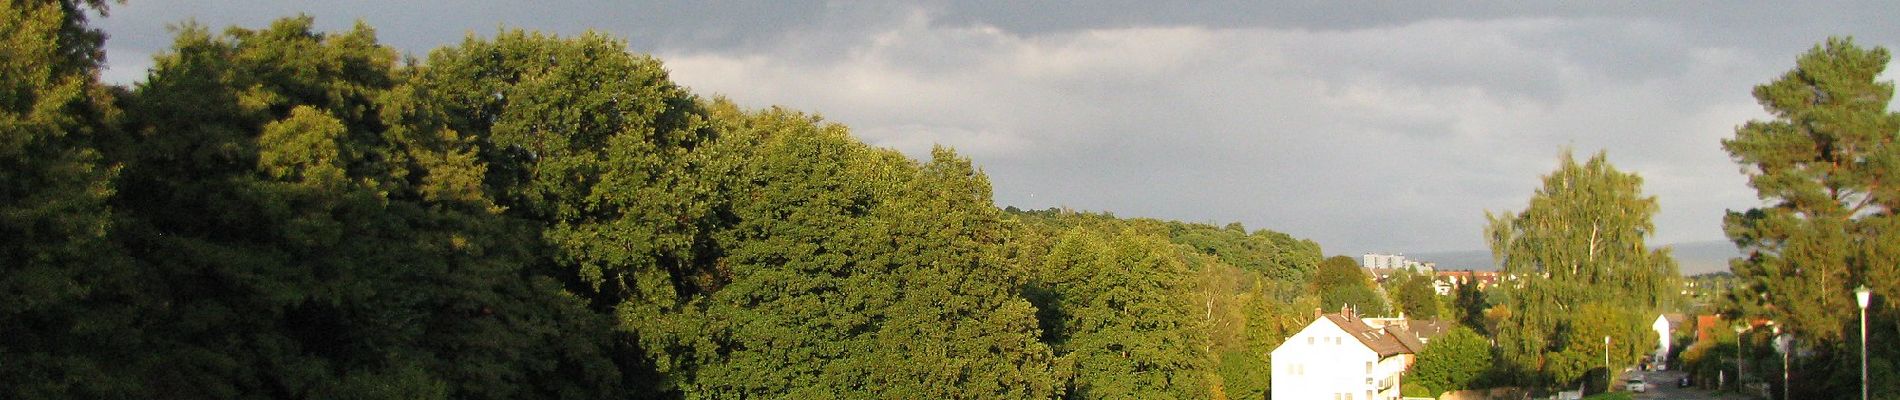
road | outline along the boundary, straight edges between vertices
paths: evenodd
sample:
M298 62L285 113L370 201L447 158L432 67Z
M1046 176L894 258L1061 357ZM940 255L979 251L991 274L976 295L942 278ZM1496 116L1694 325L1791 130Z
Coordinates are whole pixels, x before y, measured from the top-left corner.
M1626 373L1625 379L1640 376L1647 382L1647 391L1643 393L1636 393L1633 397L1637 399L1667 399L1671 400L1684 399L1750 399L1748 397L1733 393L1721 392L1691 388L1677 388L1676 380L1684 376L1684 372L1672 371L1632 371ZM1618 391L1623 389L1619 383Z

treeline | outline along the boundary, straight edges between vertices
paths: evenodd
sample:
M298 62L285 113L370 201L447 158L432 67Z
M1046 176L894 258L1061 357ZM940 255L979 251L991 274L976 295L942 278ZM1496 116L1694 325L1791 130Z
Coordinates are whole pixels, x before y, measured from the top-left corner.
M1058 357L1058 379L1069 381L1065 391L1073 398L1262 398L1269 392L1269 352L1288 336L1305 327L1320 304L1310 284L1321 253L1317 243L1266 230L1249 232L1238 223L1221 227L1144 219L1119 219L1107 214L1078 213L1057 209L1021 212L1010 211L1019 234L1010 252L1030 273L1024 293L1037 308L1044 338Z
M1054 211L1008 212L993 207L987 178L965 158L941 147L925 162L859 142L842 126L787 109L750 110L696 95L670 81L659 60L627 52L624 43L596 33L564 38L511 30L410 58L380 43L367 25L336 33L315 32L308 17L282 19L262 29L182 27L143 82L128 88L98 83L102 37L80 12L101 3L6 1L0 19L0 151L0 344L0 398L1260 398L1268 389L1267 350L1310 320L1322 294L1313 284L1320 246L1278 232Z

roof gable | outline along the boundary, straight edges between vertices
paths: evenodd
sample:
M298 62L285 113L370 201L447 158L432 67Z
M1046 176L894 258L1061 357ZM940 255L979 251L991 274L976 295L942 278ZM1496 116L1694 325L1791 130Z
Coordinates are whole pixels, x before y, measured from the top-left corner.
M1399 354L1411 354L1423 348L1422 344L1407 331L1396 329L1383 329L1373 328L1357 318L1347 314L1336 313L1323 315L1321 320L1330 321L1380 357L1387 357Z

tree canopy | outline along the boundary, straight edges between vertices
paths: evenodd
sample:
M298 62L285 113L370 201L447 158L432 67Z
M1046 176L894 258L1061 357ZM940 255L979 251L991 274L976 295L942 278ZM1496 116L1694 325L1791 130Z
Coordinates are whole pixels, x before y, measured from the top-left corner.
M1819 344L1817 360L1840 359L1854 335L1854 287L1867 284L1880 299L1900 292L1900 241L1899 192L1891 183L1900 178L1900 148L1893 142L1900 133L1900 115L1889 110L1894 83L1878 80L1891 58L1886 48L1858 46L1852 39L1832 38L1798 57L1795 68L1773 81L1754 87L1753 95L1772 118L1746 122L1723 144L1766 205L1742 211L1732 211L1723 219L1726 234L1746 255L1730 264L1739 281L1734 314L1771 319L1809 343ZM1857 359L1833 363L1822 361L1808 365L1816 377L1835 375L1835 381L1858 379ZM1875 326L1889 326L1869 333L1892 338L1900 332L1879 320L1893 321L1891 309L1877 306L1869 310ZM1874 349L1878 362L1900 358L1900 351L1889 345ZM1847 395L1848 389L1812 384L1820 397ZM1900 390L1893 379L1878 381L1876 392Z
M1331 256L1320 262L1308 289L1319 296L1320 303L1325 309L1336 311L1340 307L1349 307L1357 310L1360 315L1379 316L1388 314L1390 309L1384 295L1380 293L1380 288L1357 260L1347 256Z
M1645 243L1654 228L1650 220L1657 209L1655 197L1642 195L1640 176L1615 169L1601 152L1580 164L1566 150L1556 171L1544 177L1542 186L1532 197L1528 208L1518 213L1488 214L1487 238L1505 277L1504 301L1497 306L1510 315L1499 322L1497 341L1503 360L1514 370L1524 372L1528 384L1568 385L1592 373L1606 373L1596 361L1604 357L1603 338L1608 335L1614 344L1609 349L1613 364L1630 365L1656 341L1642 330L1672 298L1678 273L1666 249L1652 250Z
M591 31L570 38L508 29L411 59L382 44L368 25L320 33L309 16L280 19L263 28L212 30L187 22L141 83L121 89L96 82L102 38L78 12L98 2L5 2L0 26L0 181L0 315L0 398L81 398L1181 398L1258 397L1267 392L1267 351L1303 324L1317 297L1302 290L1319 262L1319 245L1278 232L1062 211L1008 212L995 208L984 172L952 149L938 148L922 161L857 141L846 127L789 109L745 110L725 100L701 98L671 81L659 60L627 51L625 42Z
M1485 372L1493 368L1494 361L1490 342L1469 327L1456 326L1431 341L1426 347L1416 355L1416 362L1408 377L1411 383L1416 383L1428 389L1433 397L1445 391L1474 389Z

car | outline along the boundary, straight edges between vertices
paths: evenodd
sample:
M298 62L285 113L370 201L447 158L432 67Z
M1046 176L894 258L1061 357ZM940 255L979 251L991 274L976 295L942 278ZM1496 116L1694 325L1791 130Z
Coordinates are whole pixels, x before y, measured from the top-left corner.
M1626 381L1626 390L1639 393L1646 392L1646 382L1641 379L1631 379Z
M1693 382L1689 376L1685 376L1677 379L1677 387L1681 388L1685 388L1691 386Z

